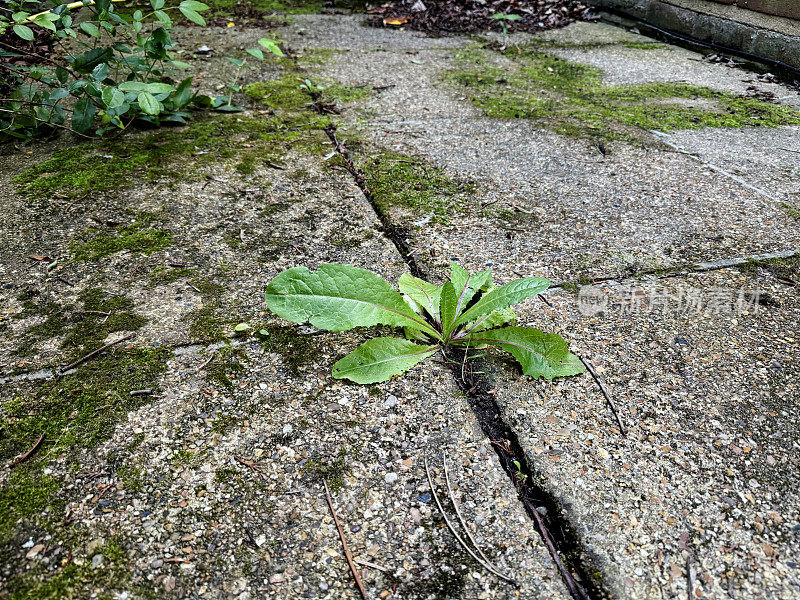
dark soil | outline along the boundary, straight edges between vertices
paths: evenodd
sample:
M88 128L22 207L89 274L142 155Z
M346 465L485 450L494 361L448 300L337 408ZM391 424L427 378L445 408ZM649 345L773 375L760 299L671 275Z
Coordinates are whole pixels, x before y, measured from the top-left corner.
M370 12L369 24L378 27L406 27L434 34L473 32L486 30L503 31L503 21L508 31L536 31L563 27L574 21L591 18L589 6L577 0L465 0L455 1L421 0L424 11L416 0L393 0ZM516 15L519 19L502 21L491 16L499 14Z

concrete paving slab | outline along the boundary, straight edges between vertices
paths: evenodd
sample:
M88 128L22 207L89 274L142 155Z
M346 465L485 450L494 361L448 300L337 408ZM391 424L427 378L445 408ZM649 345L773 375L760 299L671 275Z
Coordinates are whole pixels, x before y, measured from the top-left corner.
M580 288L577 296L561 291L547 295L552 308L540 302L528 305L520 322L564 335L578 352L592 361L610 388L613 400L629 431L623 437L596 384L587 376L554 383L523 381L510 367L498 372L499 401L548 488L562 501L615 598L686 597L691 568L696 597L727 598L795 598L800 592L797 557L800 550L799 444L796 438L798 410L798 369L800 309L797 288L785 285L767 272L754 268L748 274L733 270L653 280L630 280Z
M52 593L123 598L358 598L322 486L328 480L347 542L359 566L369 597L415 599L548 597L569 598L548 552L525 513L486 436L443 365L433 362L396 381L366 388L331 379L332 363L380 330L335 335L278 321L263 307L263 288L278 272L293 266L336 262L365 267L395 282L407 265L381 231L375 213L346 172L327 168L331 144L262 146L263 138L235 131L265 116L266 111L231 116L218 134L228 136L235 147L195 146L175 152L151 180L138 170L123 175L126 185L91 194L58 188L37 199L10 180L48 157L43 146L28 160L5 156L0 236L13 241L2 250L2 366L0 510L0 593L32 598ZM422 461L428 456L439 493L448 498L442 468L447 454L455 499L477 543L498 568L519 583L513 586L483 571L454 540L434 505ZM174 139L162 133L131 136L118 157L197 134L173 129ZM122 341L57 379L58 368L101 344ZM281 152L280 162L246 160L248 147ZM264 334L236 336L232 328L243 321ZM29 460L10 466L45 433ZM85 149L88 160L119 149ZM209 149L221 155L200 164ZM444 501L450 520L456 520L448 499Z
M537 34L534 39L542 39L552 44L552 52L565 59L595 66L604 72L604 81L611 85L646 83L662 81L675 82L684 81L742 95L763 94L772 96L779 102L794 106L800 106L800 95L797 91L746 70L707 61L703 54L673 45L653 43L652 38L627 32L619 33L620 29L611 25L603 24L574 23L563 29Z
M350 85L395 86L372 96L345 114L350 131L370 142L361 152L362 159L389 150L425 158L455 177L475 182L478 189L463 200L462 210L446 224L436 222L424 208L390 207L391 218L410 226L410 239L419 259L441 274L451 258L473 269L491 267L509 276L535 274L564 279L588 278L679 266L691 262L795 249L800 245L800 228L782 205L792 192L791 170L800 163L800 155L784 151L780 166L763 172L774 173L768 190L783 190L782 194L765 193L726 169L725 157L710 165L661 145L654 136L652 146L606 141L607 156L600 153L596 140L567 138L520 120L486 119L464 100L468 91L442 81L450 66L449 53L438 48L409 55L403 51L338 55L318 72ZM611 52L617 73L629 66L658 79L671 79L670 69L676 62L663 56L652 63L650 51L619 46L607 26L583 24L566 27L563 39L589 44L594 34L601 45L579 51L605 58L609 48L631 51L622 58ZM750 129L680 131L669 134L679 141L710 138L715 146L739 150L739 162L745 162L744 146L750 143L761 164L769 161L769 136L790 141L795 129ZM695 69L685 74L692 82L732 89L742 73L725 67L680 59L679 64ZM701 146L685 142L690 153Z

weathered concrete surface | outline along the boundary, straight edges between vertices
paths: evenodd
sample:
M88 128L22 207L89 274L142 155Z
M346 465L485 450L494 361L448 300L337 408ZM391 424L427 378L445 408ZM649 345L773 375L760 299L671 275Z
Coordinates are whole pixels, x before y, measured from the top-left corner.
M696 575L694 587L697 597L730 598L795 598L800 592L797 557L800 550L800 444L797 439L800 390L798 382L800 307L797 291L764 270L746 274L733 270L676 278L621 282L581 288L577 296L560 291L548 295L552 309L541 302L528 306L520 322L565 335L579 353L590 359L609 386L614 402L628 429L624 438L596 384L589 377L554 383L521 381L511 368L500 372L500 402L548 487L571 515L616 598L686 597L690 567ZM760 293L761 305L750 293Z
M357 597L321 486L322 476L334 484L333 498L354 558L374 564L361 572L371 598L567 598L565 589L486 439L442 364L434 361L393 382L367 388L330 379L331 363L375 331L331 335L278 322L262 308L262 291L268 279L289 266L341 262L369 268L393 281L407 268L349 175L336 163L324 138L308 150L285 142L258 150L279 152L280 163L239 163L239 151L264 140L237 133L233 155L204 160L204 146L176 156L153 181L126 174L127 187L110 192L30 199L9 183L10 176L46 158L48 147L3 158L2 259L2 418L8 432L26 415L24 402L48 388L62 403L67 426L27 462L10 469L8 462L36 442L39 428L2 445L2 506L28 476L36 491L51 481L56 488L39 511L15 519L2 547L1 593L68 589L81 598L102 592L121 597L238 598ZM608 289L627 303L629 284L550 294L551 308L532 302L522 308L519 321L562 333L609 381L631 433L623 439L590 378L535 383L520 378L513 365L491 358L485 369L496 379L502 408L550 490L580 533L587 560L615 598L683 597L688 584L687 559L702 597L791 598L798 595L797 399L798 289L784 284L798 274L755 270L646 281L634 298L656 298L663 308L591 312ZM487 119L441 76L454 50L472 43L460 37L432 40L409 32L365 29L354 16L299 17L280 33L296 51L325 47L345 50L311 71L312 77L386 88L343 108L339 132L361 136L353 151L360 161L386 149L419 154L455 178L473 179L476 187L446 224L426 221L427 212L394 207L387 214L397 224L408 224L416 258L437 278L452 258L473 269L491 267L501 282L521 274L567 280L798 247L800 228L780 202L791 202L796 156L784 151L786 170L750 166L743 156L770 164L762 130L676 132L669 139L708 163L730 162L744 184L664 145L611 142L602 157L594 140L566 138L523 122ZM71 327L89 318L102 332L102 315L80 316L82 292L94 288L132 301L129 311L147 319L130 339L61 380L9 378L60 366L80 348L62 345L65 331L34 329L62 309ZM621 51L610 28L581 26L563 31L564 38L610 40L594 48L553 49L600 63L609 52L637 82L661 63L667 72L737 92L742 72L696 62L692 72L682 50ZM429 497L421 458L428 455L441 494L443 452L448 456L456 497L480 546L522 586L517 590L478 569L447 533ZM118 252L89 261L72 260L89 227L113 231L146 213L172 238L150 254ZM70 415L98 363L120 369L99 391L94 414L110 414L96 443ZM140 368L121 361L140 348L169 350L147 400L130 401L125 380ZM214 30L217 53L251 45L260 33ZM762 304L730 314L741 289L766 291ZM214 62L197 58L207 86L225 78ZM262 338L231 335L241 321L267 331ZM791 150L793 129L767 131ZM256 105L232 122L273 114ZM280 73L269 67L252 78L267 81ZM101 341L117 340L129 330L116 329ZM748 186L771 188L768 197Z
M771 171L781 173L765 193L700 163L694 157L675 152L652 147L606 141L609 154L602 157L594 140L569 139L518 120L487 119L465 101L460 89L441 80L449 65L447 53L437 48L408 55L402 43L393 51L385 51L396 38L389 36L379 52L369 51L354 33L352 53L337 56L324 73L346 83L393 86L348 112L351 129L372 142L374 147L427 157L457 176L477 181L479 193L466 197L464 210L448 224L426 223L425 208L412 213L402 208L393 209L393 217L408 224L425 223L412 229L410 239L420 258L441 271L453 257L472 269L490 268L510 274L539 274L562 280L630 273L649 268L665 268L695 261L792 249L800 247L800 226L780 203L793 203L793 180L785 175L800 164L800 154L782 151L778 165L761 171L751 185L760 186ZM632 49L620 44L645 37L614 33L608 26L579 24L548 34L546 39L585 47L552 50L566 58L606 67L609 83L641 83L645 81L685 81L741 94L751 85L777 96L795 96L788 88L754 81L748 73L688 59L686 50ZM768 129L672 132L678 144L707 135L733 140L724 152L732 153L740 136L748 151L739 150L737 161L760 154L767 163L776 139L791 139L794 129ZM686 142L688 152L695 152L700 145ZM599 46L591 46L592 31L597 33ZM725 159L717 167L731 167Z
M488 441L442 364L433 362L400 380L377 386L355 386L330 378L332 362L378 331L333 335L276 321L263 307L265 283L286 267L336 262L365 267L395 282L407 265L380 231L376 216L346 171L328 169L329 143L311 152L280 144L282 169L257 161L250 173L237 154L199 163L203 145L163 162L163 172L150 182L131 172L111 192L55 194L33 200L10 182L14 175L48 157L49 145L34 146L30 154L3 156L0 235L4 240L0 270L2 281L1 406L4 428L27 416L24 405L46 389L67 420L29 461L10 468L9 463L37 440L39 428L3 444L0 501L14 510L33 506L24 494L42 481L55 484L40 510L4 521L0 594L21 597L106 596L120 598L358 598L325 497L321 479L327 478L354 559L371 563L359 569L370 598L568 598L551 558L526 516ZM103 326L103 315L81 313L84 292L91 289L132 302L125 310L148 320L137 325L134 337L81 366L63 380L53 379L54 370L83 353L62 341L86 320ZM422 458L428 456L439 493L448 498L441 463L447 455L455 496L477 542L500 570L519 581L519 588L500 581L473 563L445 528L430 494ZM153 227L172 233L168 243L150 254L125 250L85 261L74 258L89 226L114 237L143 214L155 214ZM169 351L144 400L132 401L122 379L141 367L123 361L137 350ZM95 364L112 370L96 391L101 400L88 417L72 398L84 402ZM227 32L208 43L219 51L252 41ZM243 321L268 332L262 337L233 336L233 326ZM132 134L117 161L154 139ZM61 315L68 329L36 329L54 315ZM240 148L259 143L259 139L237 134ZM128 332L123 328L94 343L118 340ZM112 150L86 149L87 162ZM91 427L104 429L98 443L90 443ZM232 123L258 116L252 112L230 117ZM174 177L186 165L196 165L189 175ZM270 79L276 71L267 69L253 78ZM75 436L74 444L62 444L62 436ZM97 413L117 416L98 422ZM42 370L40 380L25 377Z
M552 307L531 300L521 311L520 323L562 333L579 353L591 359L608 383L629 431L623 438L594 381L588 375L556 383L522 380L512 362L483 365L494 375L503 411L541 475L541 484L556 496L582 536L589 564L598 568L612 596L622 598L685 597L690 584L695 597L793 598L800 594L797 557L800 547L797 422L800 305L795 272L751 268L745 273L734 270L642 281L629 280L547 294ZM475 180L478 190L446 225L428 221L424 210L388 209L394 222L407 225L415 258L440 276L451 259L471 269L491 268L503 283L518 275L543 275L562 280L617 274L800 246L800 226L783 205L795 199L796 127L676 131L663 138L685 153L660 145L606 144L610 154L601 156L592 140L566 138L519 120L488 120L441 78L449 64L447 51L416 49L410 57L392 32L376 53L352 36L360 58L344 55L323 69L324 74L350 84L396 85L344 112L350 128L373 145L355 152L394 150L426 158L455 176ZM782 102L795 103L796 93L777 84L764 84L748 73L701 61L699 56L674 48L639 50L623 45L635 40L602 26L581 24L546 34L549 41L583 46L552 49L565 58L603 67L608 82L685 81L741 94L764 85ZM503 219L480 212L489 204L507 209Z

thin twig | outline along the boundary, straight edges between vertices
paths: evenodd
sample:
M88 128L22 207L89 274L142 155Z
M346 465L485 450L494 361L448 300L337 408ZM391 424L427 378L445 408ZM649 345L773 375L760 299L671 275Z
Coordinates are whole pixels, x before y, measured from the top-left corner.
M580 356L578 357L585 366L599 386L620 428L622 435L625 436L627 432L625 427L621 419L611 398L610 393L604 383L599 377L591 363Z
M32 456L41 445L45 438L45 432L43 432L35 443L30 449L10 463L9 468L12 468L23 462Z
M60 375L61 375L87 361L109 348L124 341L128 340L134 337L134 334L130 334L120 339L113 342L111 342L68 365L62 369Z
M691 556L689 556L686 563L688 584L687 595L688 600L693 600L695 597L694 591L695 585L695 580L696 574L693 564L692 566Z
M446 457L446 452L443 456L443 460L445 479L448 492L451 502L452 503L456 514L467 536L479 554L488 564L492 564L483 552L473 537L455 501L450 482Z
M105 494L110 488L116 485L116 482L112 481L111 483L104 487L100 494L99 495L97 500L99 501Z
M362 583L356 567L347 545L343 530L337 516L326 480L323 478L323 482L326 495L326 499L334 519L344 551L345 557L362 597L367 600L367 594Z
M573 598L577 600L589 600L588 596L569 571L565 568L556 548L551 535L541 515L535 506L532 505L528 499L523 497L523 501L533 515L538 529L559 571Z
M202 364L197 370L199 372L203 370L214 358L215 357L215 353L213 351L209 359Z
M777 148L780 150L784 150L784 151L796 153L800 154L800 151L782 147Z
M355 560L354 562L359 565L363 566L380 571L384 573L390 573L389 569L380 566L370 562L359 560Z
M437 493L434 487L428 464L427 457L423 457L426 473L433 497L446 525L457 541L472 558L485 569L499 578L516 586L518 582L502 574L489 564L475 554L469 546L464 541L455 529L447 517Z
M234 455L234 459L239 463L249 468L253 471L258 473L262 473L264 469L260 466L252 462L246 460L238 456Z

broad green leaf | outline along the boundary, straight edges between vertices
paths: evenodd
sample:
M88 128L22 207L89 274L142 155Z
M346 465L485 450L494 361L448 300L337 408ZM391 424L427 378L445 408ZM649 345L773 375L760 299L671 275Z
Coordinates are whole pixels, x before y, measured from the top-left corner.
M266 287L266 301L271 311L283 318L296 323L308 322L321 329L333 331L344 331L355 327L382 324L394 326L407 326L421 330L439 339L438 333L405 302L401 294L382 278L366 270L346 265L334 264L323 264L314 273L305 267L292 268L277 275Z
M402 374L426 358L432 355L438 350L440 346L421 346L407 340L396 338L381 337L372 339L363 344L353 352L336 362L333 367L333 377L339 379L349 379L359 384L370 384L386 381L394 376Z
M153 14L157 21L162 24L169 26L171 27L172 21L168 14L161 10L156 10Z
M127 92L133 92L137 93L145 90L146 84L142 82L136 81L126 81L121 83L117 86L120 91Z
M110 68L108 64L104 63L101 63L94 68L91 73L91 77L97 82L101 82L105 80L108 76L110 72Z
M516 321L517 315L511 307L495 311L494 311L488 315L478 324L469 323L465 325L464 329L473 333L499 327Z
M165 4L165 0L151 0L151 5L153 9L157 11L162 9L163 8Z
M428 337L424 335L420 330L409 327L405 327L403 328L406 339L411 340L424 341L428 341Z
M485 294L470 308L457 318L455 326L471 322L480 323L484 317L497 310L503 309L520 302L527 298L534 297L548 288L550 284L549 280L541 278L520 278Z
M428 282L413 276L408 273L404 273L398 280L398 285L400 292L408 296L428 313L436 322L440 322L440 300L442 291L442 287Z
M153 95L146 91L144 91L138 94L137 101L142 111L149 115L158 115L161 111L161 106L157 99Z
M440 306L442 330L444 339L448 338L453 329L453 324L457 315L458 298L452 282L448 281L443 285L441 296Z
M229 57L225 57L225 61L226 60L231 63L238 67L242 67L244 65L244 61L235 58Z
M181 108L187 104L191 98L191 88L192 78L189 77L180 82L172 99L174 107Z
M102 99L107 108L112 109L121 106L125 100L125 96L123 92L113 87L104 87L102 94Z
M142 90L154 94L169 93L175 90L174 86L164 83L147 83Z
M109 62L112 58L113 52L111 48L93 48L75 57L73 64L74 69L80 73L90 73L98 65L105 62Z
M246 50L247 53L256 58L263 61L264 57L263 52L259 49L255 48L251 48Z
M32 41L34 38L34 34L32 30L28 27L24 25L16 24L13 27L13 31L21 38L27 41Z
M285 55L276 42L267 38L263 38L258 40L259 44L270 52L280 57L284 57Z
M471 275L457 263L451 261L451 274L450 278L453 284L458 300L456 308L456 315L459 315L478 291L491 281L491 272L487 270Z
M22 11L12 13L12 20L17 23L23 22L30 17L30 13Z
M200 12L209 9L208 5L198 1L194 0L184 0L180 3L180 7L181 7Z
M85 133L92 125L95 113L95 106L88 96L82 96L75 104L73 110L72 125L75 130L80 133Z
M180 11L186 18L195 23L204 27L206 26L206 22L204 18L197 12L189 8L183 6L179 6Z
M549 379L556 377L569 376L584 372L585 368L579 358L570 352L566 341L557 334L547 333L531 328L521 327L507 327L475 333L461 339L459 343L479 345L488 344L497 346L511 353L520 364L524 374L537 378L542 377Z
M79 27L83 32L92 37L99 38L101 37L101 33L98 27L94 24L90 22L84 22L79 25Z
M61 20L59 16L52 13L41 13L32 18L30 21L42 27L55 32L56 28L53 21Z

